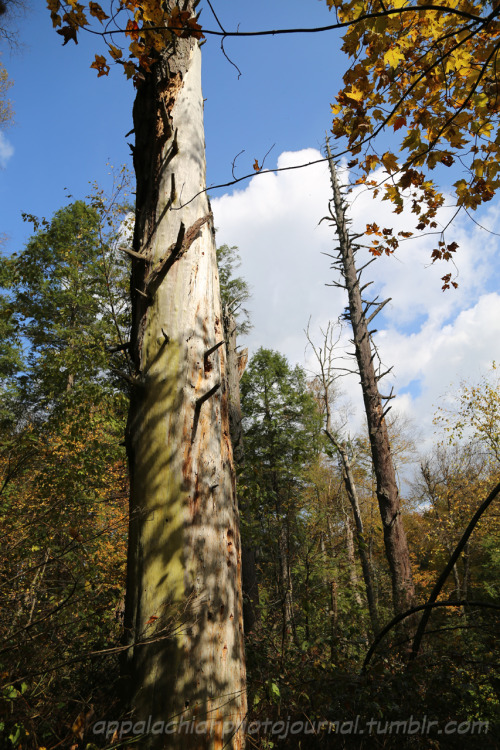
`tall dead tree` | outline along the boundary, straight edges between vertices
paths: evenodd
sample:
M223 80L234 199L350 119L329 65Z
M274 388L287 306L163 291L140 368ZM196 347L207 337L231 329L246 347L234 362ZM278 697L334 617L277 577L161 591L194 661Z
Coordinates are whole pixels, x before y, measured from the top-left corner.
M226 358L212 214L205 190L205 155L200 45L193 37L173 36L138 86L134 110L134 164L137 180L136 222L132 258L132 314L131 355L134 366L127 440L131 477L130 531L125 622L128 641L127 662L135 717L146 722L174 722L178 731L146 735L140 747L148 748L242 749L243 743L242 723L246 713L239 523L230 433ZM194 16L197 1L189 0L182 8Z
M361 383L376 483L376 491L383 529L386 553L391 575L394 611L397 615L411 607L414 599L414 590L408 546L402 520L399 494L385 416L390 407L383 405L393 396L385 397L381 396L378 386L379 381L390 371L376 372L374 360L377 354L369 327L374 318L390 300L380 302L376 299L368 301L363 298L363 292L371 282L361 286L361 277L364 266L358 270L355 261L355 255L360 246L355 243L361 235L350 235L346 215L346 203L342 195L330 149L327 142L333 198L330 207L330 215L339 240L338 256L331 267L340 272L343 282L335 282L337 286L346 290L348 295L348 306L344 316L351 326L356 360Z

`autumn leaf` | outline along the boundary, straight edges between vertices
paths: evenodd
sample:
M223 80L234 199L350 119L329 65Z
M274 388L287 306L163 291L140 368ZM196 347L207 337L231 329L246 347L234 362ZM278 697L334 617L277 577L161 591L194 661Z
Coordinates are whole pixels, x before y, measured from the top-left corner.
M120 49L112 45L110 45L109 50L111 56L114 60L118 60L122 57L123 53L124 52Z
M167 21L168 28L172 30L175 35L184 38L193 37L199 39L205 37L201 31L201 27L197 22L196 16L192 18L189 11L181 11L177 5L172 10L171 14Z
M386 170L390 173L398 171L399 167L396 156L390 152L385 152L381 158L381 160Z
M400 51L394 48L391 48L385 53L384 58L384 63L389 66L393 68L397 67L399 62L404 59L404 54Z
M96 54L94 62L92 63L90 67L96 69L98 72L98 77L104 76L109 74L110 68L104 56Z
M158 616L152 615L148 620L146 623L146 625L147 625L151 624L157 620L158 620Z
M257 172L261 171L262 167L263 166L259 166L258 160L256 158L253 165L253 169Z
M382 236L381 235L380 229L376 223L367 223L369 224L366 224L365 234L370 235L374 234L378 236Z
M135 41L139 40L139 27L136 21L129 19L126 26L125 34Z
M95 2L89 2L89 10L90 14L98 19L101 23L110 17L104 12L99 4Z
M451 284L451 286L455 289L459 288L458 287L458 283L454 281L451 281L452 274L450 273L449 273L444 276L440 279L443 281L442 290L444 291L449 289Z
M66 26L59 29L55 32L64 37L63 46L64 46L71 40L78 44L76 28L71 26Z
M350 91L346 91L345 94L348 98L355 100L357 102L361 101L362 100L364 95L362 91L358 90L356 87L352 87Z
M123 63L123 65L124 71L128 79L132 78L136 73L137 71L136 67L134 63L130 61L128 61Z
M395 132L407 124L406 116L398 116L394 121L393 126L394 132Z

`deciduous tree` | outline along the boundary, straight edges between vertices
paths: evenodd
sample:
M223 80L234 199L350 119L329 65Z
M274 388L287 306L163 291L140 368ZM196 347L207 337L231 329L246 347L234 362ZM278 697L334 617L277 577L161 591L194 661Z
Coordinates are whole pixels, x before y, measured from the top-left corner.
M453 190L457 211L475 209L492 198L499 187L499 149L500 99L498 87L498 48L500 37L499 8L487 2L463 0L434 4L371 0L327 0L327 4L335 13L339 22L349 24L341 47L353 61L344 75L344 84L332 108L334 115L333 134L342 140L353 157L350 166L359 170L359 182L366 184L392 202L398 214L407 202L416 216L416 229L432 231L440 236L432 253L433 260L452 258L458 246L440 230L436 214L445 197L431 174L435 169L439 181L449 180L442 169L453 167L454 182ZM395 236L390 228L371 228L378 237L373 244L373 253L393 252L401 239L412 234L408 231ZM389 176L380 181L372 174L380 166ZM451 273L443 277L445 287L450 285Z

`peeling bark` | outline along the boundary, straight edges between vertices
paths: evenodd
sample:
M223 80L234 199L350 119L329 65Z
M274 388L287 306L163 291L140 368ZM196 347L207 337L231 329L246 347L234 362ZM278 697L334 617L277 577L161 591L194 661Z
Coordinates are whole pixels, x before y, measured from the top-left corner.
M130 527L125 624L128 647L127 664L135 719L182 723L173 734L146 735L140 748L234 748L243 748L242 722L246 713L239 523L229 425L227 374L225 348L217 345L224 338L212 217L206 193L191 198L205 189L205 154L201 84L201 53L196 40L175 38L175 48L164 51L139 88L134 107L135 144L134 163L137 180L137 201L131 283L133 312L130 352L135 370L127 433L127 445L131 476ZM198 729L206 721L205 730L198 733L187 728L193 719Z

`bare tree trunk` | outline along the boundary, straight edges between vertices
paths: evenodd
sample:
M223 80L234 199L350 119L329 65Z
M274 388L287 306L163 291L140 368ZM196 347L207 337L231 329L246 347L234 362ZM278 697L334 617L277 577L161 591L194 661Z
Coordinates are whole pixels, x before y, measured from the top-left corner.
M356 569L356 563L354 547L354 536L351 521L348 514L345 513L346 546L346 548L349 572L349 581L356 604L360 607L362 606L362 600L358 589L359 585L359 581Z
M373 584L372 571L364 534L363 524L357 491L348 454L344 446L339 441L335 440L327 429L326 433L332 443L337 449L341 458L342 472L344 483L355 521L357 545L361 563L372 629L374 636L378 633L379 629L378 614Z
M229 424L226 360L222 319L212 216L205 190L205 161L200 49L196 40L175 38L175 48L165 51L138 88L134 109L135 136L134 163L137 180L137 199L132 278L133 315L131 353L135 369L127 434L127 444L131 475L130 527L125 624L128 641L127 666L133 692L132 703L136 719L177 724L177 730L169 734L148 734L141 748L241 749L244 743L241 723L246 715L239 525ZM198 731L185 729L193 718ZM187 9L193 13L194 2L187 2Z
M324 535L325 534L321 533L320 542L321 551L324 569L323 580L328 602L327 609L330 634L330 648L332 662L334 659L335 647L337 632L337 605L336 596L333 598L333 593L336 589L335 581L327 575L327 556ZM330 524L327 516L327 524L330 535Z
M229 414L230 432L235 463L241 468L244 460L244 453L241 406L240 399L240 381L248 360L248 349L237 351L236 324L234 316L225 309L224 314L224 326L226 339L229 398ZM242 538L242 547L241 551L242 567L243 616L245 633L251 632L260 617L258 583L256 559L256 550ZM244 518L244 508L240 500L239 506Z
M457 564L455 563L452 568L452 572L455 584L455 595L457 599L462 598L461 591L461 585L458 570ZM451 551L448 547L448 552L451 556Z
M287 642L291 634L295 638L295 626L293 614L293 593L291 572L290 568L287 520L283 520L280 527L279 536L280 577L281 581L281 592L283 619L283 643Z
M343 287L347 289L349 302L348 318L352 327L355 352L361 383L376 481L376 492L383 526L385 547L392 580L393 604L396 615L411 607L414 597L414 590L408 546L401 516L399 495L382 400L378 387L378 382L382 376L376 374L373 361L376 353L373 349L368 324L389 300L378 304L367 319L366 312L374 303L365 303L362 298L362 290L360 286L360 275L355 264L355 247L348 231L345 213L345 204L340 191L330 150L327 146L330 165L334 210L332 217L336 225L339 242L339 267L345 283Z

